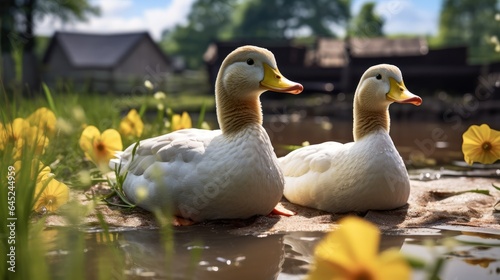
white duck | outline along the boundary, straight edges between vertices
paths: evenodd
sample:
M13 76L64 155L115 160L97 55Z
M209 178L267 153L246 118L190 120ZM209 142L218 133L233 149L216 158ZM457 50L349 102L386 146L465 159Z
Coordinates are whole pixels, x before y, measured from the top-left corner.
M128 172L122 187L128 198L139 206L150 211L162 210L169 207L181 224L185 224L186 220L198 221L220 219L247 218L256 215L268 215L283 196L284 180L268 135L262 125L262 115L259 97L266 90L296 94L300 93L303 89L302 85L288 80L279 71L273 54L268 50L253 46L245 46L236 49L225 58L218 73L215 88L217 117L221 130L184 129L154 138L142 140L133 156L134 144L129 147L115 159L110 162L112 169L117 164L121 165L121 173Z
M301 205L336 213L352 211L358 211L392 209L405 205L410 194L410 186L408 174L401 157L397 151L389 134L390 121L388 109L392 102L409 103L419 106L422 102L421 98L409 92L404 85L401 72L395 65L381 64L369 68L362 76L356 90L354 98L354 142L343 144L335 142L327 142L298 149L279 159L285 178L285 186L284 195L290 202Z

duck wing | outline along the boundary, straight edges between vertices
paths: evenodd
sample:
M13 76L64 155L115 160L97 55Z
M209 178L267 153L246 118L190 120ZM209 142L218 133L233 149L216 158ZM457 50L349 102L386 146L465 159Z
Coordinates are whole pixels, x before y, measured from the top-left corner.
M136 146L137 143L131 145L124 151L117 154L117 158L110 161L110 167L113 168L120 166L120 173L122 174L127 171L129 173L138 176L143 175L147 168L151 166L156 162L172 162L180 160L186 163L195 161L204 154L206 147L209 145L213 138L221 134L220 130L184 129L156 137L143 140Z

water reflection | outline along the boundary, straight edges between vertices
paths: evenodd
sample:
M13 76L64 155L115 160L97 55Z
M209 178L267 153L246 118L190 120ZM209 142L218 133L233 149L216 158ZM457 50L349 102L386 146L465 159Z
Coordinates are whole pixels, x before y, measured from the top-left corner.
M413 163L425 165L437 163L435 161L448 163L455 160L463 160L463 155L461 151L462 137L463 132L467 129L468 125L464 123L461 127L454 127L437 122L409 121L401 121L393 120L391 123L391 129L390 134L399 152L405 161L413 161ZM289 152L281 147L284 145L300 145L305 141L315 144L330 141L345 143L353 141L352 130L352 120L338 119L327 117L302 117L298 112L297 114L268 116L265 120L264 125L270 137L278 156L282 156Z
M193 279L278 279L284 259L284 250L283 235L273 235L264 237L248 236L236 236L218 231L196 226L184 228L176 228L174 232L174 251L172 263L166 264L167 256L160 233L152 230L142 230L123 232L122 247L129 261L128 271L132 271L151 272L154 278ZM196 257L199 252L200 256Z
M429 236L425 238L427 246L423 246L422 238L408 237L400 250L407 255L416 256L429 264L435 264L438 258L445 258L445 263L439 275L441 279L500 279L500 247L499 235L494 235L470 233L456 233L445 232L446 235L453 235L452 238L445 238L441 235L437 236ZM414 270L412 279L428 279L425 270Z
M303 279L309 270L314 260L314 249L325 233L319 232L292 232L263 236L238 236L230 233L230 228L223 226L198 226L174 228L173 254L170 259L165 249L165 242L159 230L133 230L115 229L106 237L102 232L80 233L85 235L85 244L83 254L87 279L97 279L98 264L107 261L106 266L117 278L136 279L274 279L282 280ZM395 247L400 249L404 255L417 257L432 266L438 258L445 258L445 264L440 274L441 279L500 279L500 243L498 234L472 233L462 233L458 227L452 231L436 229L432 235L412 235L381 235L380 251ZM46 256L53 269L54 278L62 279L73 274L63 264L81 247L72 245L79 239L74 236L74 230L62 229L47 229L41 238L54 250L48 252ZM428 279L428 272L424 269L413 271L413 279ZM106 255L109 245L118 249L119 254L113 261ZM500 233L489 228L488 232ZM65 235L67 240L61 240Z

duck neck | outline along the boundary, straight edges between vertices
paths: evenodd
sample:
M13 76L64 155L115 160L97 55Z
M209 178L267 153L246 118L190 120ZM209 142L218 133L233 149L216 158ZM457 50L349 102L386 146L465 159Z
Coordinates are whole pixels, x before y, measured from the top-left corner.
M354 141L357 141L369 134L378 130L382 129L388 133L390 128L390 118L389 114L388 107L383 110L371 111L373 110L368 110L360 106L359 102L354 102L354 116L353 131Z
M233 135L243 130L252 125L262 125L262 118L261 104L259 98L259 94L257 93L246 99L241 99L235 100L234 98L230 98L222 87L219 87L216 97L216 104L217 116L220 128L224 135Z

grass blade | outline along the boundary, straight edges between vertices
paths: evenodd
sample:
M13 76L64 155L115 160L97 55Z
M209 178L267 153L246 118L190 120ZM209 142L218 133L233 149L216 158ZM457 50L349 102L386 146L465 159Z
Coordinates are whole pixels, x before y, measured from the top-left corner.
M50 108L55 115L58 116L58 115L51 92L48 86L44 83L42 83L43 89L46 97Z
M203 101L202 106L200 110L199 116L197 124L197 128L201 128L202 126L203 121L204 121L206 110L206 103L204 102Z

